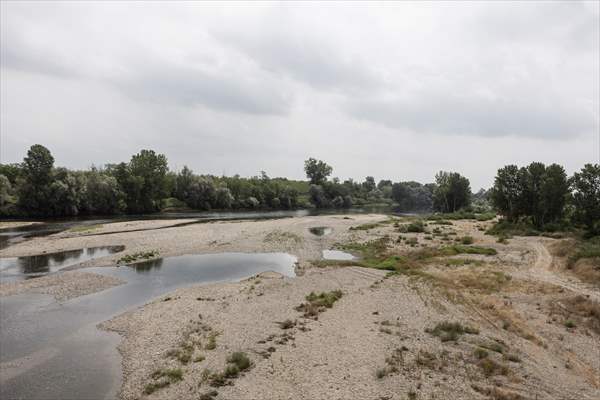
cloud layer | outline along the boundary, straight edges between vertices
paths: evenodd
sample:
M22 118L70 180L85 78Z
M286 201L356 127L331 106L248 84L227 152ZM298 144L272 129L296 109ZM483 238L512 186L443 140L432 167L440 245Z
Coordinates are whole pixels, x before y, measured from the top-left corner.
M598 162L600 127L600 20L598 2L502 2L286 4L140 3L99 3L1 2L1 126L1 162L19 162L28 146L39 141L51 148L60 164L82 168L94 163L124 160L144 146L166 153L173 166L189 165L200 172L253 174L264 168L272 175L302 176L302 160L310 156L322 157L335 166L334 175L359 178L371 173L380 178L431 180L437 169L459 170L472 178L474 187L489 185L496 169L507 162L558 161L573 170L590 161Z

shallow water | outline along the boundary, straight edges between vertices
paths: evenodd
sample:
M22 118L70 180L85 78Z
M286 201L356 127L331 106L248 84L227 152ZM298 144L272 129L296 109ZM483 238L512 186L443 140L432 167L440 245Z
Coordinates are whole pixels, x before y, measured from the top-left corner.
M116 348L119 338L116 334L96 330L97 324L134 307L142 305L177 288L194 284L227 281L236 281L266 271L275 271L287 276L294 276L295 257L282 253L223 253L217 254L177 256L142 263L132 267L105 267L84 269L88 271L113 276L126 280L126 284L58 304L49 296L33 294L4 297L0 299L0 366L0 398L55 399L91 399L114 398L120 384L120 360ZM8 368L11 362L21 367Z
M349 253L337 250L323 250L323 258L327 260L352 260L356 259L356 257Z
M332 228L328 227L311 227L313 228L309 228L310 233L317 236L324 236L328 235L333 232Z
M46 236L64 231L72 228L116 222L125 221L161 219L196 219L197 221L183 223L184 225L212 221L226 220L271 219L279 218L300 217L311 215L363 214L368 213L389 213L393 210L389 207L354 207L349 209L311 209L267 211L262 210L256 211L229 211L213 212L209 211L189 212L179 212L118 216L108 217L100 219L96 218L67 218L52 220L45 220L45 222L21 227L0 229L0 250L33 237ZM153 230L162 228L149 228Z
M99 247L95 247L72 250L29 256L5 258L0 258L0 282L11 281L34 278L56 272L68 266L71 266L86 261L107 256L124 250L126 246L103 246Z

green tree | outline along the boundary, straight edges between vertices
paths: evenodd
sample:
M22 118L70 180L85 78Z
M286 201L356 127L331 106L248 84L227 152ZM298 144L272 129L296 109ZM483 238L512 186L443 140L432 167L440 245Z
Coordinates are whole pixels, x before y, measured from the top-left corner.
M19 183L18 204L20 209L24 210L27 214L38 215L43 215L47 213L50 200L50 186L52 182L52 171L54 163L54 159L50 151L42 145L37 144L30 147L24 160L22 166L23 180Z
M495 178L494 185L490 194L492 203L499 213L505 216L509 221L513 222L517 220L521 213L519 205L522 189L518 178L519 170L516 165L509 165L499 169Z
M126 208L125 195L120 188L117 179L113 176L106 174L94 167L86 174L85 189L82 204L86 213L99 215L108 214L118 214L124 212Z
M470 205L470 200L471 192L469 180L458 173L454 172L448 172L440 171L436 176L436 187L433 193L433 206L437 211L446 212L455 212Z
M305 163L304 170L305 168L306 176L310 179L310 183L314 185L322 185L332 173L332 167L320 160L317 160L313 158L309 158Z
M574 217L576 221L585 225L590 235L596 235L600 234L600 164L586 164L578 173L577 171L569 181L573 190L573 203L575 210Z
M570 193L568 179L565 171L563 167L557 164L552 164L546 167L543 180L540 189L540 199L543 218L541 224L545 223L558 221L563 217L566 204Z
M370 192L376 189L377 186L376 186L374 177L370 176L367 176L364 181L363 184L364 189L368 192Z
M0 208L3 207L9 203L12 199L11 192L12 194L12 187L10 182L8 178L4 175L0 174Z
M127 208L129 212L140 213L159 211L162 200L167 196L167 185L166 176L168 169L167 158L162 154L157 154L152 150L141 150L139 154L133 155L128 165L123 163L119 164L116 169L116 177L122 190L126 195Z

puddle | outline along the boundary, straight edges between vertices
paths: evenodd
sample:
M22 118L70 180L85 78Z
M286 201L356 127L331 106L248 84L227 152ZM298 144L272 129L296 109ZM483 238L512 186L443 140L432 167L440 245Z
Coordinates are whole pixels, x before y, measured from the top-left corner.
M326 227L311 227L313 228L309 228L310 233L311 233L317 236L323 236L328 235L332 232L332 228Z
M94 247L51 253L30 256L7 258L0 258L0 281L12 281L33 278L56 272L65 267L75 265L80 263L86 261L107 256L124 250L125 246L104 246L102 247Z
M337 250L323 250L323 259L330 260L353 260L357 258L352 255L352 254L345 252Z
M133 266L88 268L84 271L119 277L128 283L62 303L55 302L47 295L31 294L4 297L0 298L0 364L5 365L14 360L18 370L3 370L0 385L0 398L54 399L61 398L94 399L115 398L120 384L120 359L116 349L119 339L117 335L96 329L97 324L123 312L144 304L177 288L194 284L227 281L237 281L264 271L275 271L287 276L294 276L295 257L284 253L220 253L222 254L187 255L150 261Z

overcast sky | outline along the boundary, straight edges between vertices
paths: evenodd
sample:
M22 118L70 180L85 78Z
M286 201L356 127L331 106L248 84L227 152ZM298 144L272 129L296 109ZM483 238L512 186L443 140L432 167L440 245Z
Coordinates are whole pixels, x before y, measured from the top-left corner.
M271 176L304 177L303 161L310 156L323 159L334 167L334 177L362 179L368 174L380 179L431 181L437 170L458 171L471 179L473 189L490 186L497 169L508 163L559 162L571 173L587 162L600 162L600 2L534 2L338 3L244 3L72 2L1 2L1 163L20 162L30 144L42 143L53 152L57 164L74 168L128 160L132 154L145 147L166 154L173 169L188 165L196 172L248 176L264 170Z

